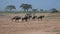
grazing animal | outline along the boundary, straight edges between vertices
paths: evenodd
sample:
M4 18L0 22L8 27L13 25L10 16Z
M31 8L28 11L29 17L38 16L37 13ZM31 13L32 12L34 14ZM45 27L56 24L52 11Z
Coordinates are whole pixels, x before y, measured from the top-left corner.
M14 19L16 23L17 19L19 22L19 18L20 20L21 18L22 17L16 16L12 18L12 22Z
M38 19L38 20L41 19L41 21L43 17L44 19L44 14L43 16L39 16Z
M30 15L28 15L29 20L33 17Z
M37 17L38 16L33 16L32 18L34 21Z
M25 19L26 23L29 18L28 16L27 16L23 17L22 20L23 22Z
M22 21L26 21L27 22L29 20L31 20L29 19L33 17L30 15L25 15L22 19Z

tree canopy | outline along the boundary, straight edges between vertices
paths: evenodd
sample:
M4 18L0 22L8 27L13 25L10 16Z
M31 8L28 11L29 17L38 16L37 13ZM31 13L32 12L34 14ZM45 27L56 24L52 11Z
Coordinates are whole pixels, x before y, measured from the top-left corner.
M12 9L16 9L17 8L13 5L8 5L8 7L7 5L5 9L7 9L11 11Z
M24 3L19 6L24 9L25 12L27 10L28 12L28 9L32 9L32 5L30 4L24 4Z
M52 8L51 11L51 13L58 13L59 12L56 8Z

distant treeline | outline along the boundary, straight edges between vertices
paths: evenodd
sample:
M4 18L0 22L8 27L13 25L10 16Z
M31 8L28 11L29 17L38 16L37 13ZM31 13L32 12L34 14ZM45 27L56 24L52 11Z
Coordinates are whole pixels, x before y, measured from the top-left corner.
M15 5L8 5L6 6L4 11L0 11L0 13L59 13L60 11L55 8L51 8L50 10L39 9L39 10L35 8L32 8L34 7L30 4L27 4L23 3L18 7L24 10L20 11L15 11L16 9Z
M49 13L51 12L46 12L34 11L27 11L29 12L23 11L0 11L0 13Z

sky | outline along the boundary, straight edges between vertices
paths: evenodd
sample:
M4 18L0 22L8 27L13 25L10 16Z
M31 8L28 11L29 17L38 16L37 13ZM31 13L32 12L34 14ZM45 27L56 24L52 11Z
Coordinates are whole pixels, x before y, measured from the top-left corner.
M56 9L60 10L60 0L0 0L0 10L5 10L5 7L8 5L15 5L16 6L16 10L23 10L19 7L22 3L31 4L33 9L41 9L48 10L52 8L56 8Z

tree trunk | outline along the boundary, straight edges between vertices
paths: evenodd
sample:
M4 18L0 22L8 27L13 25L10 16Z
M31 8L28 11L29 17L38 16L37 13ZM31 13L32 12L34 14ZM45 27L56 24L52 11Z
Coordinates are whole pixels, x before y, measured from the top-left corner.
M28 14L28 9L26 9L26 14Z

